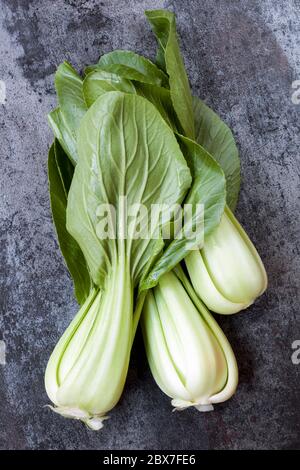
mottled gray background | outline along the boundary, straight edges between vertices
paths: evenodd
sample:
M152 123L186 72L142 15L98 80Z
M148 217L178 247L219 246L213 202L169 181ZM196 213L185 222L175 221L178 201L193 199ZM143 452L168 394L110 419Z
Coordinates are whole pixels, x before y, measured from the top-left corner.
M96 0L0 0L0 77L7 85L7 101L0 106L1 259L0 338L6 341L7 365L0 365L0 449L267 449L300 448L300 365L292 365L292 341L300 339L299 238L299 129L300 105L296 106L291 100L293 80L300 79L300 0L201 0L154 1ZM155 385L148 370L140 338L136 342L124 397L113 412L102 433L93 433L77 422L62 419L43 406L48 402L43 385L43 375L47 359L58 338L76 311L71 282L59 252L52 225L48 199L46 166L47 152L52 137L47 125L46 114L55 104L53 74L58 64L66 58L79 69L97 59L99 55L115 48L129 48L153 58L155 47L154 38L143 16L144 8L167 7L176 12L182 49L194 92L206 100L231 126L239 144L243 179L238 215L260 251L269 275L270 286L266 295L245 313L229 318L218 318L235 349L240 368L240 385L234 398L206 415L193 410L172 414L169 400Z

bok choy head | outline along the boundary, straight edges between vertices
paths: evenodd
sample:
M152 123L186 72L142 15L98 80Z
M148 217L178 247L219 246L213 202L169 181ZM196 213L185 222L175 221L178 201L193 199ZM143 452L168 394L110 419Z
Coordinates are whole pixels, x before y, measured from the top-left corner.
M198 295L212 311L222 314L231 314L236 313L248 307L264 292L267 286L267 275L263 264L255 247L229 208L226 208L219 225L206 241L203 248L192 252L184 259L193 285Z
M147 294L141 318L142 329L147 356L153 376L158 385L172 400L172 405L179 410L193 406L201 411L207 411L211 409L213 404L225 401L233 395L236 389L238 381L238 372L235 357L227 339L209 312L197 297L182 270L180 270L180 278L173 272L165 274L161 277L158 285Z

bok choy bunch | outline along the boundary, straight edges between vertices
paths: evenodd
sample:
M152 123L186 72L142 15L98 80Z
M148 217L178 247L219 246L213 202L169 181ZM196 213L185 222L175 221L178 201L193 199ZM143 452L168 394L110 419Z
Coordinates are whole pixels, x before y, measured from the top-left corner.
M81 420L93 429L100 429L110 410L116 405L124 388L134 336L141 315L147 356L155 380L177 408L195 407L202 410L231 397L236 388L238 376L236 361L228 341L202 301L211 309L220 313L234 313L248 306L266 288L266 275L259 255L233 215L238 196L240 183L240 166L237 148L230 130L220 118L198 98L192 96L177 39L174 15L165 9L145 12L158 41L156 64L132 51L113 51L102 56L96 64L88 65L82 78L66 61L59 66L55 76L58 107L49 114L49 122L56 138L49 152L48 167L51 207L60 247L73 280L79 311L57 344L49 360L45 376L46 390L56 412L64 416ZM148 226L147 217L153 206L163 208L158 218ZM174 229L173 205L177 207L182 224L178 231ZM166 240L163 231L169 225L173 227L172 236ZM190 218L184 219L184 207L192 207ZM190 280L179 264L184 261ZM199 203L205 211L196 211Z

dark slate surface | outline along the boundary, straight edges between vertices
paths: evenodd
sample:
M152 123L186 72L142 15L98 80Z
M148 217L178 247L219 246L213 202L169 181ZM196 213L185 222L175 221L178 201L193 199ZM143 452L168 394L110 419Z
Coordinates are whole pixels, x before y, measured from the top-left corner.
M133 0L56 0L0 0L0 79L6 82L7 100L0 107L1 252L0 338L6 342L7 364L0 366L0 449L265 449L300 448L300 402L299 389L300 366L291 364L292 342L300 338L299 305L299 118L300 105L291 103L292 81L300 78L299 29L299 0L234 1L218 0L143 1ZM47 127L46 114L55 104L53 73L58 63L66 59L79 68L97 59L100 54L115 48L129 48L152 57L154 53L154 39L143 16L143 9L153 7L168 7L177 13L182 49L194 91L208 102L231 126L239 144L242 162L243 182L238 215L259 249L268 271L270 283L268 293L244 314L219 319L235 350L240 368L240 385L237 393L231 401L217 407L214 412L205 414L191 410L172 414L169 400L155 385L147 367L140 338L136 342L124 397L113 412L102 433L93 433L79 423L65 420L43 407L47 400L43 384L43 374L47 359L56 341L76 311L71 284L56 243L49 208L46 167L47 150L51 141L51 133Z

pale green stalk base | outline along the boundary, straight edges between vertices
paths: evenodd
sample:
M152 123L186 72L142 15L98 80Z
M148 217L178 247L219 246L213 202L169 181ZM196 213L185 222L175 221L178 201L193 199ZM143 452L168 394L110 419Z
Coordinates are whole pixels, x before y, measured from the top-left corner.
M218 342L222 349L226 359L227 367L227 379L224 388L217 393L210 397L210 403L213 404L220 403L225 401L232 397L236 390L238 383L238 368L236 358L229 342L227 338L218 324L210 313L198 297L186 277L180 265L175 271L185 287L187 292L194 304L196 306L206 322L213 332Z
M77 408L59 407L54 407L50 405L47 405L51 410L60 415L66 418L68 418L82 421L88 427L92 430L97 431L103 428L103 422L104 421L110 418L107 416L103 416L92 415L82 410Z
M45 383L47 394L55 406L54 411L66 417L81 420L92 429L100 429L107 418L107 414L117 403L123 390L127 373L132 342L133 318L133 295L130 277L126 262L121 258L118 265L113 269L108 277L105 288L102 292L93 290L84 304L59 341L49 360L45 375Z

